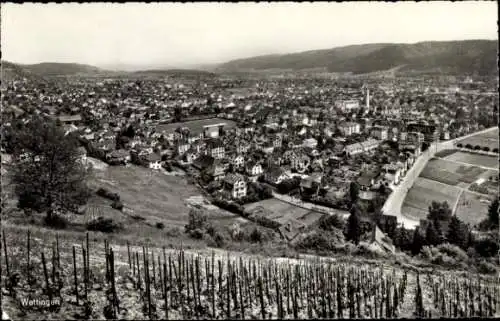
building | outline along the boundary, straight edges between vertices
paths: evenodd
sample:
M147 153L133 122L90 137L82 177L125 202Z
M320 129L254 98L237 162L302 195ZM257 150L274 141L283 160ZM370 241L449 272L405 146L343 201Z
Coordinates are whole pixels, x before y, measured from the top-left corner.
M256 177L262 174L263 172L263 170L262 165L254 160L250 160L246 165L246 172L249 176Z
M306 147L312 148L316 148L316 147L318 143L318 141L314 138L308 138L303 141L303 146Z
M203 126L203 136L206 138L217 138L221 136L224 128L226 125L225 121L221 123L213 124Z
M290 161L291 165L291 169L295 170L300 173L302 173L309 167L310 163L310 159L307 155L303 154L292 154Z
M358 100L337 100L335 103L336 107L341 109L342 112L350 112L354 110L356 110L360 108L360 105Z
M151 169L159 170L162 166L161 161L161 157L159 154L155 153L152 153L147 156L148 167Z
M62 115L57 117L57 119L63 124L69 125L70 124L76 125L80 123L82 120L82 116L80 115Z
M396 163L392 163L390 164L385 164L382 169L383 169L385 173L384 177L385 179L388 183L397 185L400 181L402 172L401 168Z
M339 125L339 129L344 136L349 136L353 134L359 134L360 132L360 126L358 123L352 122L344 122Z
M283 169L279 166L274 165L268 168L264 175L264 180L268 183L273 185L277 185L288 178L288 176Z
M384 126L373 126L371 130L371 135L375 138L379 140L387 140L388 138L388 128Z
M225 149L223 143L220 139L210 139L207 141L206 148L207 154L211 156L216 159L221 159L225 157Z
M229 192L230 192L232 197L238 199L246 196L247 194L247 185L243 176L239 174L228 173L225 177L224 176L223 183L224 189Z
M369 139L364 142L351 144L344 147L344 151L347 156L351 156L365 152L369 152L375 149L380 145L380 141L378 140L373 139Z
M437 126L432 124L428 124L424 122L415 122L407 124L407 131L410 132L418 132L423 134L424 136L424 141L428 143L431 143L435 141L438 141L439 137L439 132Z
M243 168L245 163L245 160L243 155L236 155L233 159L232 163L235 168Z

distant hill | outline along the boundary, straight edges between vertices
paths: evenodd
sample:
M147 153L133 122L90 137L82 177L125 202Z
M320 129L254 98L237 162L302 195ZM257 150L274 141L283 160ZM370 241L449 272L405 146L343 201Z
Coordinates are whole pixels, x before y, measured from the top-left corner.
M211 72L201 70L189 69L153 69L149 70L140 70L131 73L136 75L167 76L188 76L195 77L199 76L208 77L213 77L216 75Z
M387 70L399 67L397 72L436 72L450 74L468 74L493 75L497 74L497 59L498 41L488 40L465 40L467 41L427 42L422 42L414 44L394 44L386 43L355 45L330 49L310 51L280 55L268 55L230 61L218 66L217 71L223 72L241 70L287 69L298 70L313 68L326 68L331 72L351 72L355 74L361 74Z
M68 63L53 63L51 62L35 64L18 64L6 61L2 61L2 66L3 70L8 69L9 71L29 77L40 76L40 77L53 76L89 75L94 75L106 73L109 71L93 66L84 64Z

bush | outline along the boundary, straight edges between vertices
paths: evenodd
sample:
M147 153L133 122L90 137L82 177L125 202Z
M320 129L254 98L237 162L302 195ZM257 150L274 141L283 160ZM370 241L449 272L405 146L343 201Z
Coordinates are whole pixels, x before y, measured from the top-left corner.
M113 201L120 201L120 197L119 194L110 192L110 191L104 188L99 188L96 193L99 196L109 199Z
M197 239L202 239L203 237L203 231L201 229L197 228L189 231L188 232L190 236L191 237Z
M113 204L112 202L111 207L120 211L122 211L124 207L123 203L120 201L113 201Z
M189 232L197 229L202 231L205 229L207 222L207 217L205 213L200 210L191 209L189 213L189 220L187 225L185 226L186 232L190 233Z
M458 148L462 148L463 146L463 144L459 143L457 145Z
M326 214L321 217L319 221L319 227L324 230L330 231L334 229L334 228L342 230L344 229L345 225L343 218L337 215L330 215Z
M235 203L229 202L225 200L218 198L217 198L212 201L212 203L215 205L219 207L229 211L233 213L238 214L240 215L244 213L244 207Z
M44 220L45 224L48 226L59 229L64 229L68 226L68 222L66 218L60 215L53 214L50 218L46 216Z
M163 224L165 223L159 222L156 223L156 228L161 229L163 229L165 225Z
M87 229L91 231L98 231L106 233L111 233L121 229L121 225L113 222L112 218L108 218L98 217L99 218L93 220L88 223L87 224Z
M170 228L166 233L167 236L170 237L179 237L181 234L181 230L177 227L172 227L174 228Z
M225 244L225 240L222 234L218 232L217 231L214 237L214 240L217 247L223 247Z
M309 250L309 249L317 251L330 251L334 249L334 245L328 238L324 233L315 233L308 235L297 243L296 246L298 249L302 249Z
M258 243L262 242L263 236L262 237L262 232L260 231L256 228L253 228L255 229L251 232L249 237L251 242L254 243Z
M495 265L486 261L482 260L477 266L477 269L479 273L484 274L496 274L498 267Z
M496 256L499 250L499 246L496 240L493 239L488 237L484 239L477 241L474 247L476 252L482 257L491 257Z
M373 259L383 257L385 256L383 252L375 250L376 249L371 248L368 244L364 243L360 243L356 248L354 251L354 254L360 256Z
M461 249L457 246L446 243L447 244L441 244L435 247L424 246L421 252L422 257L427 260L433 264L436 264L451 267L465 263L469 261L468 255Z

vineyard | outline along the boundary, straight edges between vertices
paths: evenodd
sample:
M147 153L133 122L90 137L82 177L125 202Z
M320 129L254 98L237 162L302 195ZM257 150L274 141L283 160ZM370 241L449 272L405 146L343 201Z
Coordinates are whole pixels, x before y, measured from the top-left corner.
M17 235L16 244L2 233L1 246L2 306L13 320L42 317L52 319L74 318L83 319L291 319L338 318L455 317L492 317L498 314L500 303L498 299L500 284L498 280L477 276L469 277L421 273L414 270L362 264L358 265L321 260L285 260L250 257L235 257L213 252L201 255L190 251L118 245L90 241L88 233L82 245L61 241L57 235L51 244L32 236L28 230L25 237ZM49 302L54 304L30 304L26 302Z

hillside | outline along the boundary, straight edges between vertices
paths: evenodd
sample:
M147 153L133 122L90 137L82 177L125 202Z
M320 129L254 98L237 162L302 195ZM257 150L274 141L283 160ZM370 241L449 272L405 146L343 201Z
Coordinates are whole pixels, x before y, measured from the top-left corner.
M185 76L194 77L198 76L203 77L212 77L216 74L206 71L191 69L152 69L150 70L141 70L133 72L131 74L140 75L163 76Z
M223 64L218 67L219 71L278 69L288 69L299 70L309 68L327 68L332 72L351 72L355 74L360 74L386 70L398 67L400 72L436 72L453 74L474 73L482 75L491 75L496 74L498 41L489 40L469 40L465 41L435 42L424 42L413 44L372 44L356 45L323 50L310 51L281 55L270 55L234 60Z
M71 63L54 63L50 62L35 64L18 64L6 61L2 61L2 68L5 73L7 69L6 77L18 75L25 77L33 77L60 76L83 75L94 75L107 72L107 71L90 65Z

